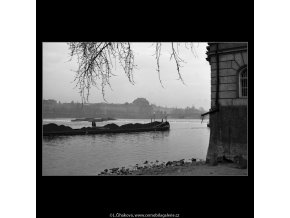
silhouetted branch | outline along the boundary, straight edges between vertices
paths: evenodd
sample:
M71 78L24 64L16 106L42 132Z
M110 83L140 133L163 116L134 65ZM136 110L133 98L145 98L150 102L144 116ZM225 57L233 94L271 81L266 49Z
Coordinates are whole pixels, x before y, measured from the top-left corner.
M79 90L83 103L87 101L90 93L90 88L93 86L99 88L96 81L100 81L103 98L106 102L105 95L105 87L108 85L111 89L110 78L113 76L112 69L118 60L124 71L130 83L134 85L133 71L138 66L134 64L135 59L133 50L132 50L130 42L68 42L71 58L76 55L78 63L78 69L75 71L76 73L74 81ZM180 72L181 62L185 62L179 55L179 49L180 43L177 44L175 49L174 44L172 41L171 46L171 52L170 61L173 57L175 61L179 78L183 84L185 84ZM161 86L163 86L160 74L160 60L162 43L159 42L155 44L155 57L156 59L158 76ZM193 43L190 43L192 53L196 56ZM186 42L184 47L188 48Z
M131 49L130 43L123 43L101 42L70 42L69 45L70 53L71 57L76 56L79 64L78 69L75 76L76 86L78 86L81 97L83 102L87 101L90 93L90 89L93 85L98 88L96 81L100 81L103 98L105 101L105 88L107 84L111 88L110 81L110 77L115 76L112 72L113 64L112 58L115 59L115 64L117 59L118 59L129 80L130 83L134 83L133 77L134 63L134 57L133 52Z
M183 62L184 62L184 60L180 58L180 57L177 53L175 48L174 47L174 43L171 43L172 53L171 52L170 61L172 58L173 57L176 63L178 75L179 76L179 80L181 80L183 84L185 84L183 80L182 76L180 72L180 67L182 67L180 63ZM179 46L177 43L177 48L178 50L178 46Z
M159 62L160 63L161 47L162 44L160 43L156 43L156 48L155 53L157 65L157 67L158 77L161 85L164 89L164 87L161 80L160 73L160 66Z

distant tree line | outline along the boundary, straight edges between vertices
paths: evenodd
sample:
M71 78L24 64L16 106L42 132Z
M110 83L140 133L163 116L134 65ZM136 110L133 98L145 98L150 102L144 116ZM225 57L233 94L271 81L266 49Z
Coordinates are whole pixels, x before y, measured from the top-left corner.
M196 109L194 106L185 108L186 109L178 108L171 108L158 106L149 103L149 101L144 98L137 98L131 103L118 104L98 103L92 103L88 104L76 103L73 101L69 103L62 103L52 99L43 100L43 118L70 118L93 117L102 117L125 118L142 118L149 119L154 116L157 119L162 119L166 114L168 118L200 118L200 115L206 111L202 108Z

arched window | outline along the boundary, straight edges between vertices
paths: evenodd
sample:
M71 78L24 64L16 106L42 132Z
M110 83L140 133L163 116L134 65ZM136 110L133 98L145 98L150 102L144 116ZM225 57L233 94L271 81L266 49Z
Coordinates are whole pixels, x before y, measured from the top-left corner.
M240 91L239 89L240 95L240 97L243 98L247 98L248 96L248 79L247 68L246 68L242 70L239 75L239 83Z

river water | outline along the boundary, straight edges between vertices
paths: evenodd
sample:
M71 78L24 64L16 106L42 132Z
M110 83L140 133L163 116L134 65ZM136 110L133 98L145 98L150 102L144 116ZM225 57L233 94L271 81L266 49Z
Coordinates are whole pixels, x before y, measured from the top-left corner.
M42 175L96 175L105 169L120 167L131 167L137 164L141 164L146 161L168 161L184 159L187 160L192 158L205 159L208 146L210 129L206 125L208 120L204 120L202 124L200 119L168 119L170 126L170 130L163 132L128 133L114 134L72 136L44 137L42 149ZM65 125L74 128L79 128L92 125L88 122L71 122L71 118L56 119L43 119L43 124L54 123L60 125ZM115 123L119 126L128 123L147 123L149 120L129 119L120 119L116 120L96 123L97 126L102 126L111 123Z

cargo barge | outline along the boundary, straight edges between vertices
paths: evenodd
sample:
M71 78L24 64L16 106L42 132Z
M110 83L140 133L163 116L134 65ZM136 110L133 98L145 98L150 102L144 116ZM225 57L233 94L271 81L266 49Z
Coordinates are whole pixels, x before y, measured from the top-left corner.
M158 131L167 131L171 128L169 122L158 122L156 121L154 122L143 124L138 123L132 124L127 124L120 126L117 125L113 123L112 124L108 124L102 127L85 127L78 129L74 129L70 127L62 125L58 126L57 124L52 123L44 125L43 126L43 136L52 136L73 135L88 135L97 134L118 133L143 132Z

